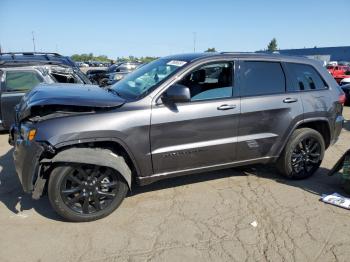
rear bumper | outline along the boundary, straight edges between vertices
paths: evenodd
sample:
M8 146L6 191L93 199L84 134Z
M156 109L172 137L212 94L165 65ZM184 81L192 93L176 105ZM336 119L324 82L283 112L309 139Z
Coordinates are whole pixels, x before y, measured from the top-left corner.
M24 192L28 193L32 192L34 187L34 183L38 173L40 156L41 156L45 148L39 143L34 141L30 141L24 140L18 136L18 131L11 129L9 140L15 147L13 155L15 166L16 172L22 185Z
M1 119L0 120L0 131L2 131L6 130Z
M332 144L336 143L338 139L340 134L343 127L344 122L344 118L341 114L339 117L338 115L335 121L334 128L334 132L333 137L331 141L331 145Z

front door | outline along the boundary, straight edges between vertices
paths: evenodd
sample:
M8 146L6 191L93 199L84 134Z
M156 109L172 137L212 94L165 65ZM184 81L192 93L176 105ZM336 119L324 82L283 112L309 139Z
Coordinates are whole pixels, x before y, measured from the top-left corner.
M155 104L152 109L151 128L151 149L154 173L156 174L169 173L179 173L209 167L221 166L235 161L236 157L237 130L240 111L240 101L235 84L234 70L235 66L234 62L216 62L198 66L178 82L189 87L191 95L191 102L179 103L173 107L169 107L163 104Z

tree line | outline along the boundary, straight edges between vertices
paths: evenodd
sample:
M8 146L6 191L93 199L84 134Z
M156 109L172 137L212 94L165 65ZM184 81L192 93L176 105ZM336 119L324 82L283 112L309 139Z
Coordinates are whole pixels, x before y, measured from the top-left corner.
M76 62L86 62L90 61L107 62L138 62L147 63L152 61L158 58L158 57L147 56L143 57L130 56L126 57L118 57L115 59L108 58L106 55L100 55L96 56L92 53L88 53L90 54L75 54L71 56L71 59Z
M78 62L96 61L101 62L136 62L148 63L158 58L159 57L148 56L144 56L138 57L134 56L122 57L118 57L115 59L108 58L106 55L100 55L96 56L92 53L88 53L90 54L75 54L71 56L72 60ZM271 52L277 51L278 47L276 38L273 38L269 43L267 47L266 51ZM204 51L205 52L217 52L216 48L215 47L211 47Z

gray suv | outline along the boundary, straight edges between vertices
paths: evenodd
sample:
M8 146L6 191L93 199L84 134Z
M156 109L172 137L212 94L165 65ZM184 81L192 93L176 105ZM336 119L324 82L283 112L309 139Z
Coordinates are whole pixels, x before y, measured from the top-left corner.
M303 58L261 54L219 53L202 53L171 56L159 59L138 69L106 90L98 87L60 86L38 86L24 97L16 112L16 123L10 131L10 143L15 145L14 157L16 170L25 192L30 192L36 200L47 190L50 202L58 214L71 221L89 221L101 218L109 214L119 206L129 190L136 184L145 185L161 179L194 173L258 163L276 163L281 174L292 179L301 179L311 176L320 166L326 148L336 141L341 131L343 123L342 113L345 96L329 73L318 62Z

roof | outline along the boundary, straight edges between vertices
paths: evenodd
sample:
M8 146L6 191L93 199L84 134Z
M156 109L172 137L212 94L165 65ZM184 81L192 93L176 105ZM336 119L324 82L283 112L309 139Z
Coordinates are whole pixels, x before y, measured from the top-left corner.
M57 53L53 53L31 52L12 52L10 53L0 53L0 67L1 65L12 66L21 66L31 64L31 65L36 64L58 64L65 65L71 67L76 67L75 63L68 57L63 56Z
M335 61L350 61L350 46L341 46L337 47L316 47L312 48L290 49L282 49L277 51L281 54L289 55L302 56L321 56L320 60L326 60L321 57L324 56L328 56L330 60ZM260 52L267 52L265 51L257 51Z
M182 61L191 62L197 60L204 59L210 57L218 57L216 58L225 57L229 57L241 59L252 59L267 60L284 61L293 62L312 63L315 61L305 57L295 56L276 54L266 53L232 52L223 52L219 53L215 52L206 52L202 53L178 54L165 57L165 59L182 60Z

